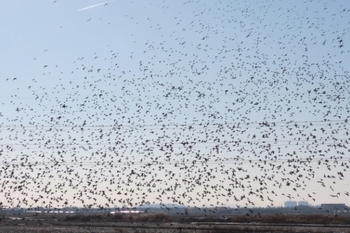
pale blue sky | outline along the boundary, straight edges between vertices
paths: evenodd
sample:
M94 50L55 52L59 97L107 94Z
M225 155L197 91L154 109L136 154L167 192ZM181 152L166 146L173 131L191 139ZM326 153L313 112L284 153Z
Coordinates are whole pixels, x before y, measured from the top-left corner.
M9 205L23 205L24 194L17 187L23 180L28 205L47 205L51 196L53 206L92 204L103 205L107 202L119 205L124 201L135 205L144 201L169 203L179 201L187 205L250 205L248 199L259 206L271 205L271 198L276 206L289 199L306 200L313 204L328 202L342 202L350 205L348 176L349 152L348 146L349 136L349 44L350 4L346 1L140 1L117 1L80 11L79 10L104 1L36 1L17 0L4 3L0 11L0 65L1 129L0 133L2 177L2 191L12 194L0 201ZM13 167L22 162L34 165ZM112 201L101 194L103 190Z

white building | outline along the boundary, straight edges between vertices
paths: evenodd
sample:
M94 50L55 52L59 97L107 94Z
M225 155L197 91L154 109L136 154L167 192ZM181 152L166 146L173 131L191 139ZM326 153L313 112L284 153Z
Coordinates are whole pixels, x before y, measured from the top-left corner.
M285 201L284 206L287 207L296 207L297 206L297 202L295 201Z
M309 206L309 203L306 201L299 201L298 204L298 206Z

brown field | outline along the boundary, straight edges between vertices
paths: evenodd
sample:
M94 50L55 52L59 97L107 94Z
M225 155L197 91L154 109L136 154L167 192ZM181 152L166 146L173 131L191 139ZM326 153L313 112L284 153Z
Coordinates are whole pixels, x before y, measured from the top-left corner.
M173 232L191 233L238 232L242 233L255 232L320 232L328 232L341 233L350 232L350 217L334 215L330 216L326 215L269 215L257 217L258 216L234 216L225 219L209 218L202 218L190 217L186 218L159 213L160 214L140 214L134 215L130 214L96 215L89 214L75 215L57 215L23 216L19 217L12 216L4 218L0 223L0 232L23 232L34 233L55 232L59 233L64 232L99 232L103 233L116 232L122 233L133 232L143 233L160 232L168 233Z
M253 224L237 224L233 225L227 224L217 224L213 223L199 224L167 223L153 224L149 223L141 224L136 223L132 224L98 223L93 224L89 223L64 224L38 223L32 224L23 223L19 223L16 225L0 225L0 232L9 232L44 233L52 232L61 233L86 232L107 233L112 232L127 233L131 232L140 233L159 233L163 232L166 233L174 232L191 233L210 233L219 232L224 233L229 232L233 233L268 232L296 232L300 233L305 232L326 232L341 233L350 232L350 226L340 226L306 225L287 225Z

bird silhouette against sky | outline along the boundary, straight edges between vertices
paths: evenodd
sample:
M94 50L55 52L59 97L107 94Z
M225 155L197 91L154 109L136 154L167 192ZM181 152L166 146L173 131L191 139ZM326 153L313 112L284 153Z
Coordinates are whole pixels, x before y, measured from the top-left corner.
M123 1L93 2L90 7L84 1L8 2L0 15L1 22L9 22L4 28L5 36L0 46L1 75L0 146L1 203L12 207L117 206L125 205L132 207L142 205L172 203L187 206L278 206L286 200L306 200L313 204L333 202L349 203L349 166L350 80L348 64L349 57L349 3L336 1L275 2L270 0L260 1L171 1Z

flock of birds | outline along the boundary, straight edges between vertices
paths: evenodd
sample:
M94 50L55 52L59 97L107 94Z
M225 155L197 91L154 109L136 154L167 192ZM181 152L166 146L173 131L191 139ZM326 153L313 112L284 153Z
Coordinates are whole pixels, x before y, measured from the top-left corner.
M3 98L0 130L1 204L14 207L32 207L95 206L110 207L124 204L130 207L155 203L172 203L189 206L237 204L243 206L265 204L273 206L286 199L302 199L317 203L317 196L327 192L330 198L349 200L349 192L339 188L346 183L346 177L349 173L350 77L341 57L349 54L347 42L348 31L336 31L325 23L336 23L331 9L327 9L328 2L305 3L323 5L314 18L308 18L310 9L291 7L274 8L274 1L256 2L260 8L243 2L238 8L233 1L216 1L211 7L201 1L180 1L190 14L183 18L179 12L174 12L163 2L159 3L166 14L178 16L164 22L150 15L143 24L149 24L158 38L135 38L138 47L126 56L111 44L103 51L90 51L61 65L45 62L40 64L41 74L28 81L28 77L6 77L3 87L18 87L9 98ZM323 48L326 52L314 57L313 53ZM117 2L111 2L106 8L112 7ZM350 9L345 10L336 14L346 14ZM137 20L128 15L131 22ZM42 61L38 58L36 64Z

